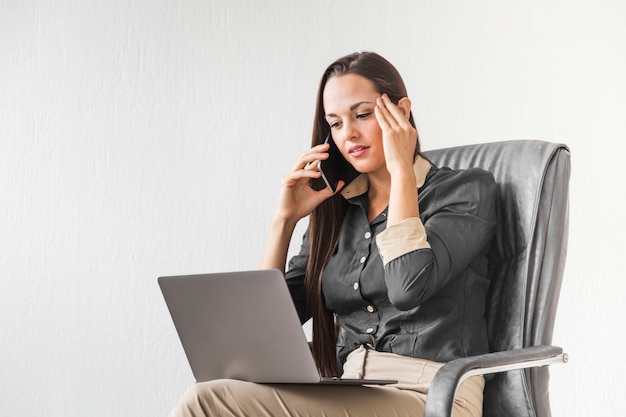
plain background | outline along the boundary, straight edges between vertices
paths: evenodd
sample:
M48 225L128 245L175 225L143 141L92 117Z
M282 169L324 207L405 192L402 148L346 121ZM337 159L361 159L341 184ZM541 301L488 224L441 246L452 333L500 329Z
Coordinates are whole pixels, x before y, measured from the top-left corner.
M570 245L554 340L571 354L570 364L551 367L553 416L616 416L622 412L625 302L623 186L623 144L626 127L626 7L621 0L535 0L520 2L493 0L298 1L186 0L102 0L0 1L0 416L164 416L193 380L156 282L159 275L254 269L260 260L282 177L309 145L316 89L323 70L333 59L356 50L374 50L391 60L405 77L424 149L511 139L542 139L569 144L572 154ZM305 226L303 222L292 245L294 251Z

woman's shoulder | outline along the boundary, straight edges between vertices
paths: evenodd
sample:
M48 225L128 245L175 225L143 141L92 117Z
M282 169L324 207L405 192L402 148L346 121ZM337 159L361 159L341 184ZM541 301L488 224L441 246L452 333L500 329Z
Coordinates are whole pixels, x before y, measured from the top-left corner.
M480 168L454 169L447 167L433 168L428 175L425 183L420 192L424 202L429 201L434 208L454 205L458 210L471 212L482 211L487 207L491 206L496 197L496 183L492 173Z
M427 178L425 185L432 186L441 186L441 185L470 187L472 186L489 189L495 189L495 180L493 174L489 171L476 167L464 169L453 169L449 167L433 167Z

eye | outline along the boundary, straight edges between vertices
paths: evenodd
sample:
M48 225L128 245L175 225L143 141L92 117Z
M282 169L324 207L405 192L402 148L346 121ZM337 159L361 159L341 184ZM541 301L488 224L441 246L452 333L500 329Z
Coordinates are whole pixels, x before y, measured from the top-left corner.
M333 122L329 122L329 124L332 130L333 129L338 128L341 124L341 122L339 121L335 121Z
M369 112L365 112L367 113L363 113L357 114L356 118L359 119L365 119L371 115L373 113Z

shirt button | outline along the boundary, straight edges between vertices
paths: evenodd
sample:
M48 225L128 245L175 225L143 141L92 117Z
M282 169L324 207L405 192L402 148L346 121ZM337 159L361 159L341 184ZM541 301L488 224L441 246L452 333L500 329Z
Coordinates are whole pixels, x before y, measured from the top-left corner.
M365 233L364 236L365 239L370 239L371 235L371 234L369 231Z
M371 334L375 331L374 330L373 328L368 328L367 330L366 328L366 333Z
M359 286L359 283L357 282L356 281L353 285L354 290L358 290Z
M368 312L372 313L376 310L375 309L372 305L368 305L366 308Z
M360 258L360 263L363 264L364 264L367 258L365 257L367 256L364 256Z

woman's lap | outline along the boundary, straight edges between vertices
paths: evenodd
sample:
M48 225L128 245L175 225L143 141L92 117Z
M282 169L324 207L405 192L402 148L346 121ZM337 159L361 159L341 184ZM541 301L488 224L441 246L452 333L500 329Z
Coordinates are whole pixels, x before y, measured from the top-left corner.
M240 417L244 416L265 417L292 417L357 416L362 417L375 416L398 417L419 416L423 414L426 395L418 392L403 390L392 387L317 385L271 384L259 384L234 380L218 380L196 384L189 389L170 416L183 416Z
M259 384L236 380L217 380L195 384L186 393L169 417L326 417L334 416L381 417L417 417L423 415L427 395L432 379L443 364L422 359L405 357L388 353L372 351L367 349L358 349L349 356L344 368L344 378L398 379L398 384L383 386L351 386L300 384ZM484 381L483 377L471 377L460 386L454 404L454 417L478 417L482 415Z

